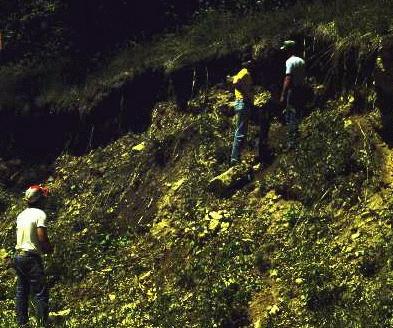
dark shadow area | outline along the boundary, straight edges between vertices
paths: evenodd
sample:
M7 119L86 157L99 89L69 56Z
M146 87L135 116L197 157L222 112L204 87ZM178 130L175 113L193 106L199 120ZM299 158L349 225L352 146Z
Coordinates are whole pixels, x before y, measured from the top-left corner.
M145 132L151 124L151 115L154 105L162 96L162 90L166 85L166 80L162 72L154 71L147 71L121 86L117 88L112 89L109 95L104 98L84 119L80 121L78 129L74 131L72 140L70 144L69 151L80 156L87 151L102 146L104 146L128 132L141 133Z
M151 120L151 113L154 105L162 94L162 89L166 87L166 80L161 72L147 71L134 79L117 88L112 89L108 95L103 98L98 105L83 116L79 113L78 109L61 112L51 112L50 109L36 107L31 100L24 110L17 111L9 109L0 111L0 127L1 133L0 152L3 158L19 158L40 163L53 161L61 152L66 151L78 155L107 144L128 132L142 133L149 127Z
M380 63L376 66L380 66L375 69L375 88L377 95L377 106L381 109L382 129L383 130L379 131L382 138L389 146L393 146L393 132L392 128L393 124L393 79L392 75L393 69L393 38L389 38L385 40L379 55Z
M392 130L393 122L393 95L385 91L380 88L376 88L378 101L377 105L381 110L382 128L379 132L382 138L389 146L393 146L393 128Z

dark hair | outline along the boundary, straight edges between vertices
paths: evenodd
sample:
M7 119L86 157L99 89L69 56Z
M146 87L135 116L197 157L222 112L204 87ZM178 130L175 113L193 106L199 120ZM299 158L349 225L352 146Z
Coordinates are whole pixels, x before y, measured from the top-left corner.
M287 51L294 54L298 54L301 53L302 49L302 44L300 42L296 41L296 43L291 47L287 49Z
M46 198L44 196L40 196L37 200L33 201L27 201L27 206L30 207L39 208L43 208L44 206L44 202L45 204Z
M251 68L255 63L256 62L252 59L248 59L250 60L243 61L241 64L241 66L247 68Z
M240 56L240 61L242 64L253 60L253 50L251 46L246 46L245 49L241 51Z

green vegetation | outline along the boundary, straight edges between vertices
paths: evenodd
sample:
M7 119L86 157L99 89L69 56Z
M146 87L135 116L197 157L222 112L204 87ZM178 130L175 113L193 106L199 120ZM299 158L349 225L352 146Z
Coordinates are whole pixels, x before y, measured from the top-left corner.
M262 173L256 171L254 182L225 198L217 197L207 190L209 181L226 168L231 144L232 118L222 114L229 95L225 90L213 89L207 94L194 99L192 113L179 113L171 102L158 103L153 114L153 123L147 132L141 135L127 135L112 144L80 157L65 154L58 159L50 187L52 191L50 208L53 212L50 233L57 247L54 257L47 259L49 279L52 285L52 318L59 327L244 327L254 324L258 327L376 327L388 325L391 319L389 285L392 275L389 258L392 239L390 224L392 188L384 180L384 166L390 162L390 154L372 127L378 123L379 111L375 108L365 108L366 113L360 116L350 115L354 103L351 95L329 103L328 107L314 112L302 122L300 143L293 152L285 152L281 145L285 140L285 129L275 122L270 133L271 144L277 156L272 166ZM1 320L4 327L13 327L13 274L3 271L2 280ZM8 249L12 248L13 238L12 222L21 204L6 210L2 233ZM258 133L254 125L251 130L251 141ZM252 153L247 151L244 158L250 162Z
M193 24L182 28L180 32L157 36L150 41L132 42L117 54L109 53L92 55L86 71L80 72L76 82L69 76L73 61L72 57L64 55L58 61L58 50L46 51L53 54L48 62L40 56L24 59L17 65L3 66L0 71L0 82L4 86L0 100L1 106L12 108L15 104L13 99L22 99L22 103L32 99L42 107L60 110L75 108L79 110L88 110L96 107L96 99L100 100L106 97L111 89L115 88L147 71L157 70L169 73L176 71L187 65L195 65L239 51L250 45L255 45L256 51L276 44L282 39L292 35L307 37L307 46L311 53L316 50L320 50L316 58L310 58L316 66L321 66L329 79L333 79L333 83L337 83L336 78L349 79L350 75L359 83L363 82L356 66L353 72L346 62L353 54L353 49L359 49L356 59L359 66L366 65L380 46L382 38L391 34L393 23L390 13L393 9L390 1L380 0L372 2L367 0L355 1L332 1L327 4L318 1L307 3L299 3L287 9L279 10L273 14L269 11L253 11L246 16L239 16L229 11L208 10L201 13ZM26 80L35 82L33 86L26 89ZM57 38L57 44L68 44L68 41ZM45 40L38 39L41 47ZM94 62L102 63L97 66ZM66 38L64 32L61 37Z
M356 202L363 192L367 194L374 183L378 183L378 176L380 169L380 157L374 146L381 140L370 128L368 122L364 118L350 117L349 112L354 98L350 96L328 104L328 108L315 111L302 122L301 129L301 143L295 153L287 153L280 158L277 167L270 170L263 180L265 191L272 189L279 190L284 196L297 198L306 204L318 206L323 201L333 201L337 207L348 206ZM276 146L281 147L285 140L279 139L280 135L276 135Z
M37 96L38 108L92 110L112 91L148 71L160 71L169 75L185 67L209 62L252 46L257 56L290 35L306 40L308 58L320 76L314 77L320 91L336 83L339 92L310 112L301 122L299 142L292 151L285 149L287 130L275 120L269 130L269 145L274 155L274 162L262 170L254 161L258 127L253 123L244 155L244 167L252 181L216 194L211 188L211 180L227 170L233 131L232 93L221 86L212 86L197 93L187 111L180 111L171 99L155 103L149 128L141 134L128 133L105 145L78 156L63 152L56 160L50 177L43 182L50 187L51 195L47 210L50 215L49 234L55 245L55 254L45 259L51 291L51 319L55 327L201 327L278 327L392 327L393 235L391 230L393 209L392 151L380 135L383 125L380 105L370 75L364 78L362 71L372 67L382 39L392 33L391 2L383 1L339 1L323 6L320 2L298 5L272 13L253 11L242 18L228 11L207 11L177 33L161 35L144 42L137 41L114 56L98 57L101 67L89 72L76 83L53 80L70 62L65 55L44 74L47 62L35 67L29 61L2 67L0 77L4 86L0 100L1 105L18 108L27 100L20 88L21 81L42 80L28 96ZM14 273L4 268L3 258L14 246L14 219L22 207L20 191L22 184L10 188L14 172L5 167L4 186L0 185L0 241L0 327L15 328L14 305ZM259 111L270 95L263 90L257 95ZM23 168L18 167L23 182Z

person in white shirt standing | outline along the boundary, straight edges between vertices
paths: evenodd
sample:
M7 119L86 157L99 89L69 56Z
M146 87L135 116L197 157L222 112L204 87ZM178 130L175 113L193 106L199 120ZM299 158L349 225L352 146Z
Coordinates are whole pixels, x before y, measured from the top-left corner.
M297 136L299 119L306 103L305 94L305 60L295 55L297 52L297 45L295 41L291 40L285 41L280 49L286 52L287 57L286 64L285 76L280 100L281 104L285 107L284 112L284 116L286 123L288 126L289 140L288 144L289 148L293 147Z
M17 218L17 243L15 248L16 252L13 265L17 275L16 306L17 321L20 327L26 327L28 324L28 304L29 294L33 295L35 300L38 320L40 327L47 327L49 308L49 296L41 254L52 253L53 248L48 238L46 224L46 214L42 209L48 194L48 189L40 186L30 186L25 193L25 199L27 203L27 208L20 213Z

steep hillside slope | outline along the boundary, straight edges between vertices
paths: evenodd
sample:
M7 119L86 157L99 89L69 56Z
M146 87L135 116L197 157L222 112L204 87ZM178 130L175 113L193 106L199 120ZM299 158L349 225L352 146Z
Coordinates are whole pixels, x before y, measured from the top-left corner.
M387 327L392 319L390 283L392 276L390 258L393 236L391 232L391 151L375 131L381 128L380 113L371 100L363 109L363 114L353 114L355 99L348 95L329 103L326 108L316 109L302 122L300 144L292 151L284 151L285 129L277 121L270 129L270 142L275 152L275 162L265 170L252 166L253 140L259 132L254 125L251 130L250 147L245 156L244 172L253 171L254 178L246 185L222 198L209 189L209 180L226 170L231 143L232 119L222 112L231 95L225 90L213 89L208 94L195 99L192 113L179 112L170 101L155 105L152 124L145 134L124 136L112 144L79 157L64 154L58 159L52 176L47 182L52 191L50 232L56 247L54 257L46 259L51 286L52 317L58 327L247 327L253 324L257 327ZM1 325L5 327L13 327L13 273L2 271ZM13 240L13 220L21 205L9 207L2 223L3 239L9 250ZM11 199L17 203L17 194Z
M0 128L0 259L13 250L15 230L15 217L22 208L21 193L27 184L41 182L50 187L51 195L47 210L50 215L49 231L56 252L45 259L51 291L51 318L54 327L177 327L281 327L393 327L393 268L392 263L393 165L391 121L392 77L391 56L393 42L389 41L393 28L389 1L352 1L316 2L271 14L259 11L243 18L227 12L212 12L178 33L159 37L145 44L133 44L112 56L96 59L103 65L75 83L69 81L46 83L61 74L56 69L45 71L46 61L38 66L9 65L1 68ZM272 163L259 165L255 159L259 129L256 122L252 123L242 165L228 171L234 123L231 92L224 82L226 74L234 73L245 50L252 48L259 65L256 80L259 88L257 112L271 97L264 87L272 83L281 83L283 58L274 46L288 35L304 42L309 76L317 94L313 106L301 122L299 142L293 149L286 149L287 131L277 118L270 126L268 142L273 154ZM15 328L14 299L15 275L0 262L0 327ZM41 84L32 89L23 87L37 81ZM228 187L233 172L237 180ZM212 182L219 175L223 183Z

